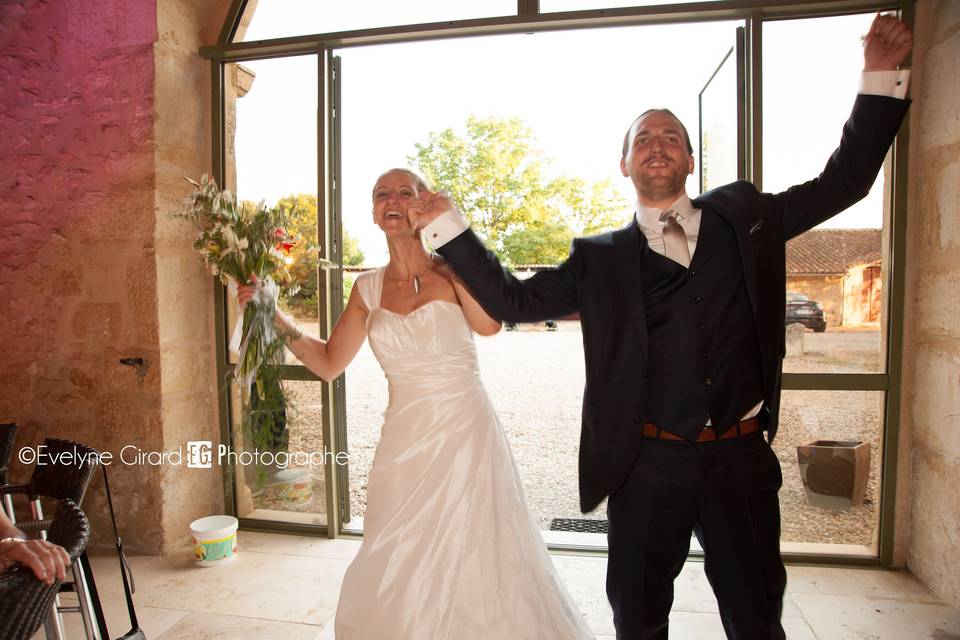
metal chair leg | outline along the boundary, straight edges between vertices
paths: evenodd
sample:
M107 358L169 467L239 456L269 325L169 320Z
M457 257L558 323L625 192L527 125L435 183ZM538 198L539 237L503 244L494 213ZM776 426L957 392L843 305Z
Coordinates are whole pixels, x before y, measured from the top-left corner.
M35 499L30 502L31 508L31 512L32 518L36 521L43 521L43 510L42 505L39 499ZM45 540L45 534L44 537Z
M77 596L78 602L78 609L81 616L86 640L101 640L94 626L93 611L93 606L87 588L86 578L83 568L79 562L74 562L71 568L74 580L74 590Z
M80 555L78 560L82 567L86 581L85 583L97 625L99 635L102 640L109 640L110 636L107 626L94 574L86 552L85 550Z
M12 497L10 494L3 494L3 507L8 518L14 523L16 522L14 507Z
M46 640L64 640L64 633L61 619L58 611L59 603L58 605L59 597L56 597L49 614L43 623Z

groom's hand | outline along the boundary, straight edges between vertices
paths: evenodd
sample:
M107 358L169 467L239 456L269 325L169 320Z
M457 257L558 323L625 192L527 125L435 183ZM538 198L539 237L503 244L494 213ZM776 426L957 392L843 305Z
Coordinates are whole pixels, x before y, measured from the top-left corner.
M443 191L437 192L422 190L416 200L410 201L407 208L408 219L413 227L417 229L422 229L443 214L450 211L456 211L456 207L447 193Z
M881 71L896 70L903 61L912 48L912 33L905 23L895 17L878 13L871 26L869 32L864 38L864 58L865 62L864 71Z

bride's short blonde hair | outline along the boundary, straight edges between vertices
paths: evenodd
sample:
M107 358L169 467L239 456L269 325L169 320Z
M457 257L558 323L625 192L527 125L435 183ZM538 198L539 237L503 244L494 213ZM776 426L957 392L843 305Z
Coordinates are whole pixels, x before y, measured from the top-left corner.
M433 191L433 187L425 177L415 170L407 168L397 167L383 172L376 180L371 192L371 197L373 197L377 185L384 176L393 173L402 173L411 178L418 192L426 190Z

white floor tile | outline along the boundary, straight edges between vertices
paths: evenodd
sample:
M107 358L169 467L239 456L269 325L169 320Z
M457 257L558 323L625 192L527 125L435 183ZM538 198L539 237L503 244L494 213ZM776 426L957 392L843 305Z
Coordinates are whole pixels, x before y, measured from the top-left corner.
M931 594L916 578L906 571L901 571L865 568L844 568L824 566L790 566L788 570L787 592L795 594L816 594L861 595L865 596L908 599L920 602L939 602L938 598Z
M670 637L681 639L712 640L726 640L719 614L698 612L678 611L671 612L669 623Z
M928 638L943 640L960 637L960 613L944 604L928 603L854 595L822 594L795 594L794 599L818 640L898 640Z
M805 619L801 617L783 617L782 623L786 636L787 640L819 640Z
M177 585L151 602L155 606L204 612L319 625L324 624L335 609L341 581L348 562L340 559L316 558L241 552L232 564L215 568L196 568L186 571Z
M318 627L314 625L306 625L262 619L199 613L190 613L165 633L154 637L158 640L182 640L188 638L192 640L254 640L273 639L294 640L314 640Z

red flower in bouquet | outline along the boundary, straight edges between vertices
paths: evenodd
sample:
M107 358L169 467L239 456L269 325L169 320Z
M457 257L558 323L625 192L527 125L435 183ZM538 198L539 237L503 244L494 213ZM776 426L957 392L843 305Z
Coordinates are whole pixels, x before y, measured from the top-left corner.
M299 239L294 234L290 233L285 229L281 227L277 227L274 234L277 241L275 245L276 249L283 252L284 254L288 254L299 242Z

